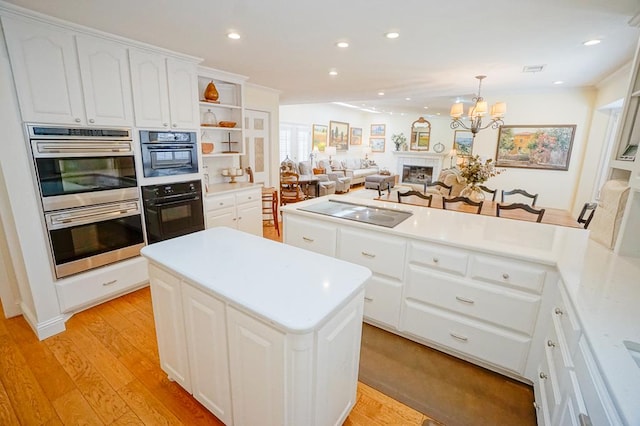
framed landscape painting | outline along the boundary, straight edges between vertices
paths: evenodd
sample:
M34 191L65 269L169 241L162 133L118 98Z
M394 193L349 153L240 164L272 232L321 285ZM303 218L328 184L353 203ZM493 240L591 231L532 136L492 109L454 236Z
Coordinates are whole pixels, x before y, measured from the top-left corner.
M453 146L456 151L458 156L471 156L473 149L473 136L472 132L464 130L456 130L454 136L454 144Z
M370 138L370 143L372 153L373 152L385 152L385 138L384 138L372 137L374 138Z
M324 125L313 124L312 129L312 151L317 148L319 151L324 152L327 142L328 126Z
M385 136L385 132L386 128L385 124L372 124L371 127L370 132L370 136L372 137L381 136Z
M362 128L357 128L351 127L350 132L350 139L349 144L352 145L362 145Z
M335 146L337 151L344 151L348 150L349 140L349 124L344 122L330 121L329 130L329 146Z
M496 167L530 168L535 169L557 170L568 171L572 145L577 125L502 125L499 130L496 159Z

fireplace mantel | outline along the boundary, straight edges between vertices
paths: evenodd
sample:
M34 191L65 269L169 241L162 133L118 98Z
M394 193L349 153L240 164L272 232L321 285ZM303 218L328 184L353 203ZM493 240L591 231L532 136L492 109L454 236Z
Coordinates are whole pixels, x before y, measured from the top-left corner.
M393 151L393 155L396 157L397 161L396 169L398 174L402 177L403 165L424 166L433 167L433 178L435 181L443 168L443 163L448 154L424 152L418 151Z

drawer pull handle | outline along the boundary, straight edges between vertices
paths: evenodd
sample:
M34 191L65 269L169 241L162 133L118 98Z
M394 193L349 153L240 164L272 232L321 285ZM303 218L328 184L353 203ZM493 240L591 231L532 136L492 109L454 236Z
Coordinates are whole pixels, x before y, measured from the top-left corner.
M580 413L578 417L580 426L592 426L592 423L589 416L587 414L581 413Z
M373 298L369 297L366 297L365 295L364 300L368 302L373 302Z
M563 311L559 308L555 308L554 313L557 315L563 315Z
M547 374L543 373L545 372L540 372L539 375L540 378L544 380L546 380L548 378Z
M459 296L456 296L456 299L461 302L469 304L473 304L475 303L474 300Z
M547 342L547 346L550 347L555 347L556 345L552 340L548 340Z
M366 252L362 251L361 254L366 257L373 258L377 257L375 256L377 255Z
M450 335L454 338L458 340L466 342L468 339L466 336L462 336L452 332L450 332Z
M115 280L113 280L106 282L102 283L102 286L109 286L114 284L118 281L117 280L116 278Z
M306 237L303 236L302 239L307 242L314 242L314 239Z
M433 263L438 264L439 262L439 258L435 257L433 259Z
M508 280L509 279L509 275L508 273L504 273L503 272L502 277L504 280Z

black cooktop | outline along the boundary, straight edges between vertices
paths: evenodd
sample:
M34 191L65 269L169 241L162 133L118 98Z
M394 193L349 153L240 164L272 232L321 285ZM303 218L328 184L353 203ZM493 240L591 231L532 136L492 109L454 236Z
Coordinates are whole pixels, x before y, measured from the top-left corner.
M412 213L408 211L384 208L348 202L332 200L318 203L303 207L298 208L298 210L310 212L374 225L392 228L410 217Z

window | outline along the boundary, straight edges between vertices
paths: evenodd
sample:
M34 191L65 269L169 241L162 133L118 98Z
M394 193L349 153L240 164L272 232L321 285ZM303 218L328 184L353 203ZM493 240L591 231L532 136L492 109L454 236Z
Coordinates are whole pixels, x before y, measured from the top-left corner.
M296 162L308 160L311 150L311 128L309 125L290 123L280 123L279 157L281 162L287 157Z

